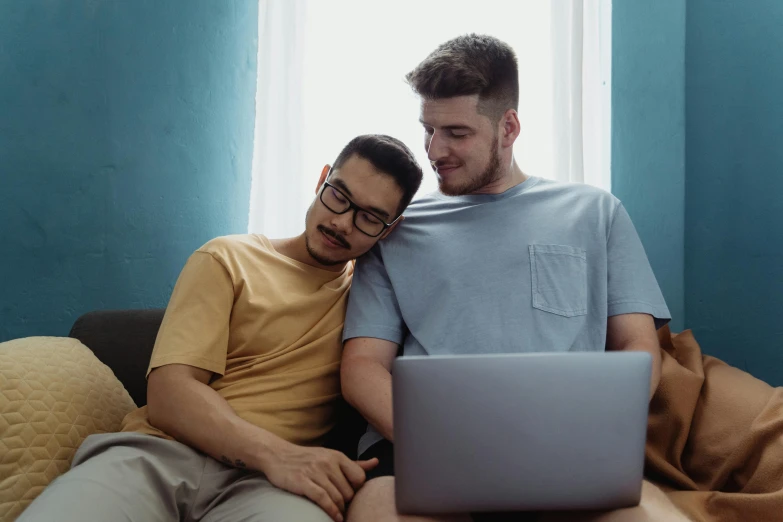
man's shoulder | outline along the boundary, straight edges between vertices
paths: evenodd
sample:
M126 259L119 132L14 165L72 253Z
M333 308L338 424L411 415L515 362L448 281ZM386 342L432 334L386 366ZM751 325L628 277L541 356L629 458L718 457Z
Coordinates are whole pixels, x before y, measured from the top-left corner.
M196 250L196 252L211 255L220 261L224 261L235 258L241 254L260 249L264 250L268 250L268 241L262 236L254 234L236 234L221 236L212 239Z
M578 182L567 182L543 178L542 177L531 191L546 192L553 194L569 194L584 198L588 198L601 201L614 202L620 201L615 196L606 190L589 184Z
M577 182L565 182L546 179L542 179L529 191L529 195L537 199L549 209L566 208L579 214L596 214L605 216L610 219L621 204L620 200L608 191L595 186Z
M604 189L583 183L573 182L565 182L544 178L534 177L528 189L518 191L503 200L513 207L517 204L529 209L531 204L536 204L534 208L543 206L548 212L559 207L612 215L621 203L617 197ZM401 228L406 229L415 223L428 222L428 218L468 207L484 208L488 212L497 211L498 207L491 205L480 205L478 201L471 200L467 201L462 198L445 196L436 192L418 198L411 203L404 214L407 221L402 223ZM502 211L508 211L509 207L504 204Z
M409 205L403 215L407 217L432 210L433 206L443 205L449 201L436 192L435 192L416 197Z

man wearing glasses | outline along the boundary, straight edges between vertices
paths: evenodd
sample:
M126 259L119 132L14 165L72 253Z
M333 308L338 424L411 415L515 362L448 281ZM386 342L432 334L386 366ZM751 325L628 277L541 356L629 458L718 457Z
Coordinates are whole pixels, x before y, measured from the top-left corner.
M304 233L294 238L272 240L260 235L227 236L210 241L191 255L178 279L157 338L148 372L148 405L126 416L121 433L89 436L78 450L70 471L52 483L21 516L19 521L72 521L127 520L143 522L176 520L212 522L235 520L321 522L343 520L345 507L378 460L352 461L339 452L319 447L335 422L335 406L340 394L339 366L342 352L341 337L354 260L391 232L421 183L422 172L409 149L399 141L381 134L356 137L343 149L332 167L325 166L318 181L315 198L306 215Z
M388 231L404 218L401 215L394 219L392 223L386 223L384 219L389 219L389 213L378 207L370 207L366 210L353 203L350 198L351 191L346 183L338 177L334 178L332 182L329 181L333 168L329 167L326 178L320 191L319 198L322 204L334 214L341 215L353 211L353 225L361 232L370 237L375 238ZM343 238L332 235L328 229L324 229L323 232L330 244L334 243L338 246L350 248L349 244ZM317 259L318 254L310 249L310 255Z

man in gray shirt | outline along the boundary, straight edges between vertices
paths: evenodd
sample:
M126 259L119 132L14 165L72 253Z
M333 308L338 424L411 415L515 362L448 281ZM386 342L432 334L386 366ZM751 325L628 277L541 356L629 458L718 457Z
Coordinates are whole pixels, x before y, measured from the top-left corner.
M379 457L380 463L350 507L349 521L396 520L394 504L391 364L401 349L406 355L611 350L646 351L654 357L650 393L654 393L660 379L661 361L656 330L671 318L630 217L619 200L607 192L581 184L559 183L524 174L513 158L512 147L521 130L516 110L519 94L516 56L506 44L488 36L468 35L446 42L406 77L422 99L421 116L428 156L439 181L439 192L412 203L396 231L357 262L344 330L345 347L341 373L343 395L370 423L359 445L360 458Z

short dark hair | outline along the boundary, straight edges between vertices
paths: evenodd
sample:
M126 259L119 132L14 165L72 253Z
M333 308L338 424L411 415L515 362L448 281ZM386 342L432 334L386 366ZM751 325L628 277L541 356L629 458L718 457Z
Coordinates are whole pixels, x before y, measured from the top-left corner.
M438 99L477 94L479 98L479 112L497 120L509 109L518 109L519 93L518 65L516 55L510 46L494 37L485 35L467 34L455 38L444 43L437 48L412 71L406 75L406 80L419 95L426 99Z
M341 151L334 163L333 169L338 169L351 157L355 155L367 160L378 170L392 177L404 193L400 205L397 210L397 215L401 214L409 204L421 185L423 174L422 170L409 148L401 141L386 135L373 134L359 136L351 140Z

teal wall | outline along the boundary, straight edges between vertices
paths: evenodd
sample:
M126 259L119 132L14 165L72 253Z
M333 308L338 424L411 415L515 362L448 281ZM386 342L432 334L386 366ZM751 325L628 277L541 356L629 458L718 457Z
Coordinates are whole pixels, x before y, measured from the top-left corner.
M685 298L687 322L706 351L775 385L783 385L783 327L780 317L783 312L783 28L783 2L779 0L688 0L686 61L687 139Z
M612 9L612 192L622 200L633 220L672 315L672 330L682 330L685 320L684 291L685 183L685 8L682 0L614 1Z
M654 2L613 2L612 169L613 192L624 201L637 227L674 318L672 330L691 328L704 351L773 384L783 386L783 331L779 317L783 309L783 30L783 1L689 0L663 0Z
M30 335L65 335L76 316L92 309L164 306L178 273L190 252L213 236L246 231L252 155L257 39L257 4L255 0L152 0L114 1L25 0L0 2L0 272L0 341Z

